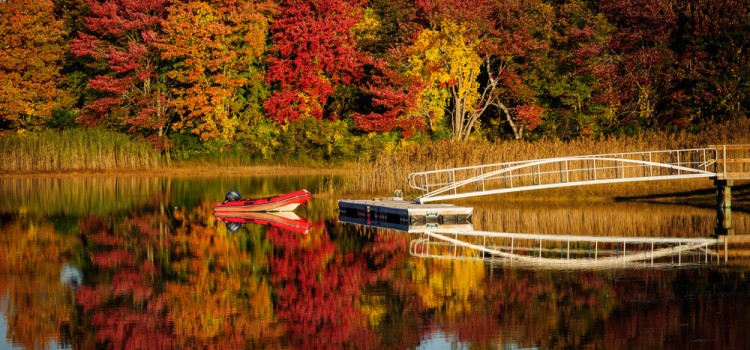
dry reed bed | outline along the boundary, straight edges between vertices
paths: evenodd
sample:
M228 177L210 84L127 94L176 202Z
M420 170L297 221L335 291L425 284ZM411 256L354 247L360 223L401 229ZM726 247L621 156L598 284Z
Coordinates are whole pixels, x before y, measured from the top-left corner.
M537 141L524 141L474 142L465 143L446 141L404 147L393 151L381 154L374 162L358 164L355 170L356 174L347 190L356 193L384 195L396 189L407 189L406 181L408 174L413 172L433 170L455 167L567 156L585 155L704 147L709 145L732 144L747 144L750 139L750 119L738 119L732 122L720 125L699 134L691 134L686 132L669 134L657 132L652 132L630 137L594 139L582 139L567 141L548 139Z
M96 129L87 130L71 129L58 132L52 131L20 135L8 135L0 137L0 173L23 172L90 171L149 169L161 166L163 157L149 145L131 140L127 135Z

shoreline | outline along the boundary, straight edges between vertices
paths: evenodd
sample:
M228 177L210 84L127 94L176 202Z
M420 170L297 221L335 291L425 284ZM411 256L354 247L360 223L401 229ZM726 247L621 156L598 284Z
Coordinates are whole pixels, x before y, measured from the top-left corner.
M300 166L267 165L251 166L230 166L223 168L219 165L212 166L206 165L201 166L169 167L149 169L105 170L89 170L46 172L20 172L0 173L0 178L20 178L24 177L45 178L103 177L179 177L183 176L192 177L231 175L262 176L287 176L310 175L340 175L352 170L344 166L339 166L327 168L315 168Z

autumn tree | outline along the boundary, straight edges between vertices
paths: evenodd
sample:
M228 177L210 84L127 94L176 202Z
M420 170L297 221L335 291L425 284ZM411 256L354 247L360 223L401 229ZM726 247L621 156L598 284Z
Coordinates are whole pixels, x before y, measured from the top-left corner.
M162 57L172 63L167 73L170 80L174 81L172 105L180 119L172 126L178 131L189 131L197 135L203 140L219 139L228 142L234 140L237 130L250 131L245 128L251 121L261 118L260 101L265 96L264 75L259 63L265 51L268 22L268 12L273 8L270 3L248 0L222 0L218 1L175 1L168 10L169 15L164 24L165 37L164 44L160 45Z
M54 16L53 2L49 0L31 1L8 0L0 2L0 47L4 48L0 54L0 129L22 130L39 128L52 116L53 109L70 107L72 100L61 84L62 78L60 71L65 51L64 34L64 23Z
M668 74L674 81L674 87L668 98L670 105L662 123L681 127L692 126L705 127L713 123L748 114L750 110L750 82L747 78L750 74L750 27L747 20L750 15L750 0L732 0L717 2L707 1L675 2L674 7L677 17L677 27L674 32L671 46L675 53L677 62L674 67Z
M483 25L479 27L483 39L478 49L483 65L481 106L490 105L487 111L490 115L485 116L500 122L490 116L494 112L499 119L505 119L511 129L515 139L520 139L541 124L544 110L539 98L541 80L540 71L544 70L545 58L548 53L552 18L554 13L550 5L538 0L502 0L483 6L465 6L485 17L472 21Z
M409 78L406 85L395 85L397 89L380 88L380 94L376 93L373 103L385 107L396 106L403 110L402 114L420 116L439 136L442 128L448 127L448 134L452 139L467 140L475 130L481 117L496 111L498 116L507 120L514 132L515 138L522 138L525 130L533 129L540 123L543 110L536 99L535 91L528 84L537 77L527 76L537 62L534 58L548 45L543 38L550 12L541 2L532 0L499 2L482 0L466 2L442 2L425 0L417 3L422 18L430 24L415 39L411 44L404 47L406 53L395 67L404 76ZM400 99L416 97L416 102L404 108L404 103ZM380 116L372 113L368 118L371 125ZM379 115L389 118L385 112Z
M619 125L635 124L647 128L658 125L657 115L672 87L668 71L674 60L674 55L669 46L677 19L672 0L610 0L600 3L600 10L615 27L609 38L605 55L606 62L598 67L598 92L608 98L607 103L614 113L613 117Z
M379 60L374 66L375 70L372 81L363 89L370 99L370 110L364 113L358 112L352 116L358 127L367 132L386 132L398 130L403 137L409 138L417 132L427 130L429 118L419 113L418 96L427 84L420 77L403 75L397 67L393 67L394 63L386 60Z
M542 83L538 84L538 93L545 110L544 132L564 139L600 134L609 131L613 124L617 123L609 95L601 92L599 82L599 70L608 67L607 47L613 27L591 2L582 0L564 2L554 7L554 18L551 22L550 46L542 61L536 75Z
M268 58L269 68L265 78L274 91L264 105L269 117L281 123L307 117L336 119L341 116L327 109L328 100L337 90L352 84L361 77L367 58L356 47L352 30L362 17L362 11L357 1L341 0L287 0L281 2L278 16L270 27L273 41Z
M428 129L427 118L417 114L417 95L426 83L414 75L408 76L403 73L402 62L406 61L407 53L405 49L424 28L418 19L416 6L408 1L385 1L377 0L368 2L363 19L355 28L358 47L373 57L373 62L367 74L367 82L361 86L364 103L360 104L361 109L353 113L353 119L359 128L366 132L389 132L395 130L400 131L403 137L412 137L416 132Z
M383 58L393 53L397 53L401 47L410 43L423 27L417 15L417 10L412 0L369 0L363 10L363 15L353 29L357 48L376 58Z
M86 29L71 44L71 50L78 57L89 59L88 67L97 73L87 84L94 94L86 103L78 122L84 125L104 125L117 128L123 128L132 133L138 133L150 139L157 145L162 145L168 126L168 92L160 68L162 64L158 46L162 39L162 22L166 15L167 0L89 0L90 13L86 18Z

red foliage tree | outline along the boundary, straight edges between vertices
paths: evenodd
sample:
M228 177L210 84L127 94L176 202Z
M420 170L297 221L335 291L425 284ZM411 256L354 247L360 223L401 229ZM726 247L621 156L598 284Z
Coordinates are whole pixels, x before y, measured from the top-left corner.
M750 0L729 0L720 2L707 1L675 2L675 8L679 25L673 36L673 48L677 57L677 63L669 73L675 85L669 96L671 110L665 117L667 123L683 127L693 124L704 125L745 114L750 110L748 99L750 95L750 85L747 78L750 74L750 27L747 20L750 15Z
M77 121L85 125L103 124L115 127L125 127L132 133L139 132L155 141L166 133L168 116L167 111L167 90L159 73L160 63L160 56L157 45L160 41L162 21L165 17L168 0L89 0L90 13L86 19L86 32L81 32L71 45L72 52L79 57L86 57L91 59L90 67L98 70L99 74L89 81L88 87L96 92L95 97L84 106L84 111Z
M289 0L281 2L279 15L270 27L273 38L271 54L268 58L269 67L266 79L276 90L263 105L271 118L281 123L305 117L313 117L321 119L326 115L326 106L328 99L336 90L338 86L351 84L362 75L363 65L367 60L362 52L356 49L354 39L351 33L361 14L358 1L336 0ZM328 118L336 120L339 116L330 112Z
M599 83L598 87L603 96L608 99L607 103L617 110L617 118L623 125L637 121L644 127L656 125L656 112L671 87L670 78L666 76L668 68L674 59L669 47L671 35L676 27L677 18L672 0L610 0L601 3L601 10L615 27L608 44L609 52L606 62L598 68Z
M372 82L363 90L371 96L371 108L374 110L367 113L355 113L354 118L355 123L363 130L367 132L387 132L393 130L400 130L403 137L410 137L417 131L426 130L428 126L425 119L410 116L410 112L416 108L417 94L423 87L424 83L414 77L405 77L387 65L384 59L375 64L379 69Z

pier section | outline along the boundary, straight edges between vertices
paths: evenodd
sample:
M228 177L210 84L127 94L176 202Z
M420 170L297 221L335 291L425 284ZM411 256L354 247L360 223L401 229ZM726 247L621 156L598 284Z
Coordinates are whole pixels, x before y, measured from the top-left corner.
M390 198L366 200L342 200L338 201L339 213L339 221L354 224L374 226L393 229L409 232L419 232L425 229L446 228L470 228L473 211L472 207L463 207L446 204L421 204L394 197Z

